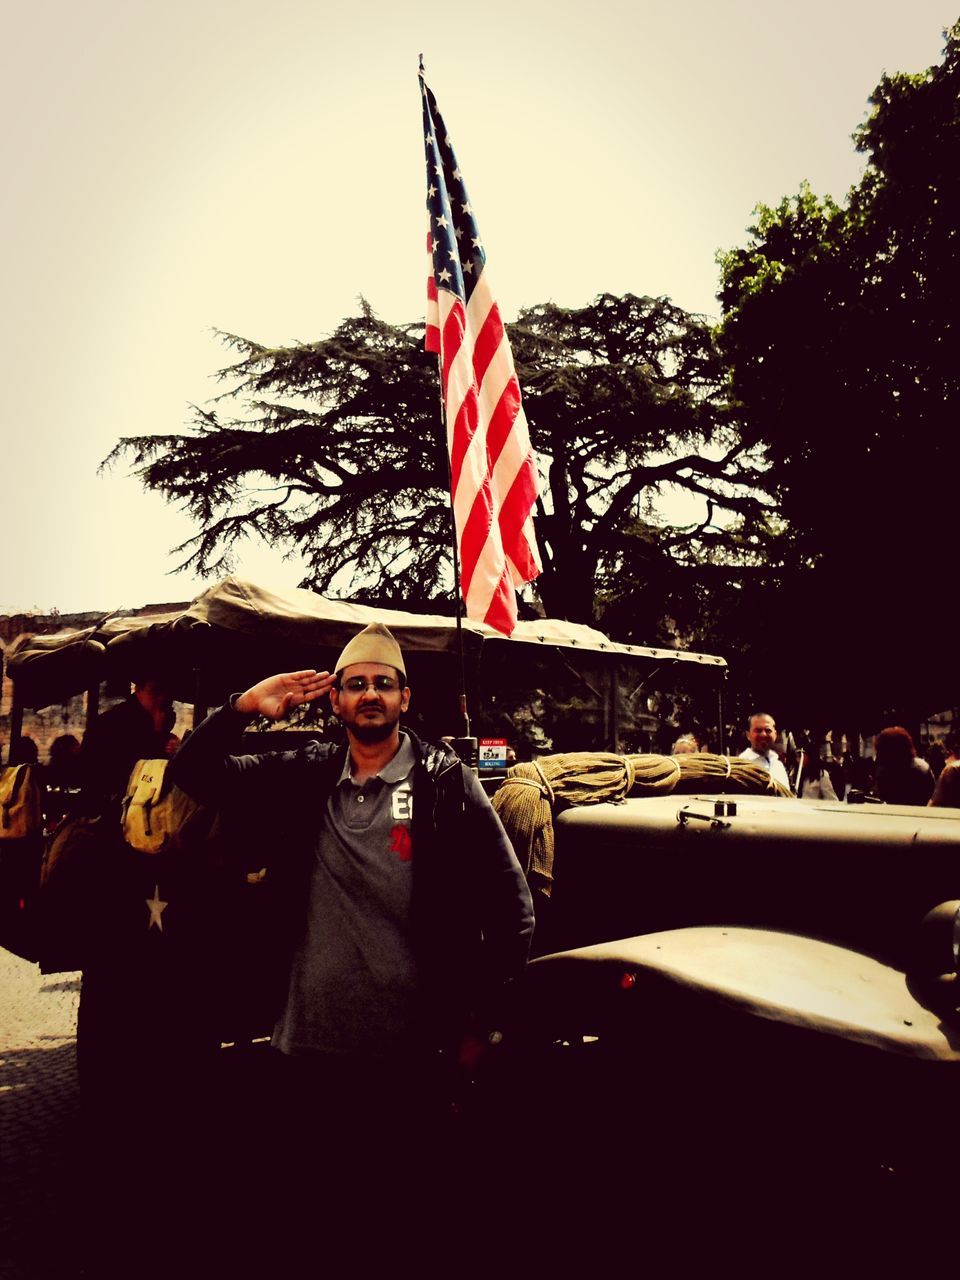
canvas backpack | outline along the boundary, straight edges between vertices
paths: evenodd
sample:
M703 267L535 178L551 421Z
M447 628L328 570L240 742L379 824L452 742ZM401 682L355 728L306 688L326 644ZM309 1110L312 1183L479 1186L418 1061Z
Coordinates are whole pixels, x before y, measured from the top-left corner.
M41 788L37 780L39 770L34 766L23 764L0 769L0 946L27 960L36 960L36 943L33 905L38 884L40 858L43 850Z
M21 764L0 769L0 839L20 839L41 834L43 825L41 791L35 766Z
M138 761L131 774L122 804L121 821L124 839L128 845L142 852L153 854L161 853L183 844L188 834L195 834L201 838L207 834L211 815L178 787L169 781L168 772L169 761L165 759L143 759Z

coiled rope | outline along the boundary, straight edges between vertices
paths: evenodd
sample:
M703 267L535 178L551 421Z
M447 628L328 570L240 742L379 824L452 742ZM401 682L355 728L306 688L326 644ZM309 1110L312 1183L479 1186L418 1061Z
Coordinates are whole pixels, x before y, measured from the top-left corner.
M492 801L532 886L549 898L553 881L554 844L553 813L567 807L625 800L628 795L645 796L694 791L789 795L763 767L741 759L707 753L690 753L673 757L649 754L623 756L610 753L581 752L552 755L511 767Z

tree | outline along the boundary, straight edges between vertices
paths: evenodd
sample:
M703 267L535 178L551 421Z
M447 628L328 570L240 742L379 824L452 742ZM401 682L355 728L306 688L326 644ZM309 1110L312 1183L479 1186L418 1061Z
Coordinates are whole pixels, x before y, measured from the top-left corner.
M255 534L301 554L310 568L304 585L329 593L409 602L433 599L452 582L447 466L434 361L422 351L422 325L388 325L363 302L360 315L343 321L331 337L287 348L269 348L231 334L220 335L241 357L219 375L232 385L212 407L198 408L186 433L121 439L105 463L128 457L144 485L185 508L200 525L200 532L176 550L203 576L226 572L238 541ZM636 548L652 538L665 550L720 545L727 538L719 514L750 516L762 507L758 476L722 398L722 372L709 325L663 299L602 295L587 307L566 310L551 303L525 310L509 329L532 438L546 480L536 519L545 570L535 586L547 614L588 621ZM652 516L656 501L671 489L695 496L704 503L705 518L678 529ZM224 416L224 403L243 410Z
M815 196L806 185L775 209L761 206L748 244L721 257L723 320L719 343L730 368L730 397L742 420L746 442L758 446L770 468L765 479L789 528L798 573L791 590L796 602L772 601L780 633L798 640L778 657L792 659L804 693L855 716L914 715L953 701L954 671L936 632L946 576L943 560L952 541L960 443L960 347L957 342L956 301L960 284L960 25L946 33L945 60L923 74L884 76L871 98L872 112L853 137L868 160L863 178L841 205Z

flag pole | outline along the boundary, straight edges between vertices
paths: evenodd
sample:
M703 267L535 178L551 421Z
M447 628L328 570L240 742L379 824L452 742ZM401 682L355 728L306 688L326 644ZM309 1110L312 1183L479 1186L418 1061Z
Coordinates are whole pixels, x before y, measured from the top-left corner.
M541 568L531 517L538 490L535 462L520 401L520 390L506 333L486 270L486 254L461 170L433 94L426 83L421 54L420 71L427 178L428 257L425 347L439 356L440 401L448 458L458 639L461 667L461 715L469 735L462 608L468 619L480 620L505 636L511 636L517 621L516 585L534 580ZM458 523L471 532L459 546ZM463 599L462 577L470 583L469 601ZM448 403L455 404L454 421L449 421Z
M458 702L462 722L463 738L471 740L471 730L466 689L466 669L462 621L463 605L461 598L460 564L455 514L452 489L452 477L449 450L445 447L447 467L452 556L454 576L454 593L457 645L459 665L460 687ZM446 417L443 390L441 358L438 354L438 384L442 439L446 438Z

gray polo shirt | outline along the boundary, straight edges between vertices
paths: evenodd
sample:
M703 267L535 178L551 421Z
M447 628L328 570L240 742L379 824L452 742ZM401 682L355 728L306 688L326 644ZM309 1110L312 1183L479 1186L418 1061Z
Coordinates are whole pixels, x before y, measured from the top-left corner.
M309 890L309 911L306 935L294 958L286 1006L274 1032L273 1045L287 1054L319 1052L374 1057L403 1050L411 1040L416 972L410 940L410 905L413 849L411 841L414 753L409 737L402 733L398 753L377 775L359 786L351 777L349 755L337 786L329 798L315 850Z

